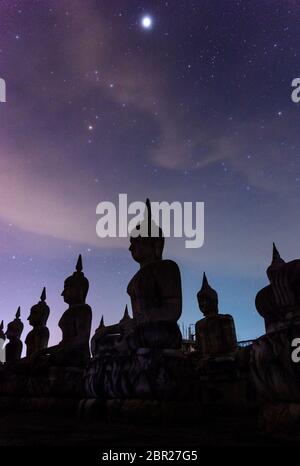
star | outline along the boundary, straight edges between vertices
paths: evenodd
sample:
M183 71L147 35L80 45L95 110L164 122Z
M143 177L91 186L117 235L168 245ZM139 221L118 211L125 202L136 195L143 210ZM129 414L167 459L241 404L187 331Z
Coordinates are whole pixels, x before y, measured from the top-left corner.
M141 20L141 24L144 29L150 29L152 27L153 21L151 17L152 16L147 15L145 16L143 16Z

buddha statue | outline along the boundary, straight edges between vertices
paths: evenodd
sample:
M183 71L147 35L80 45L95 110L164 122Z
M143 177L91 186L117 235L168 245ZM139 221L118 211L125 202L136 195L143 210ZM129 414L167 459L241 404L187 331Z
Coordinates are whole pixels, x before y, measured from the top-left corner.
M49 339L49 330L46 326L47 321L49 316L50 310L46 302L46 290L44 286L40 299L40 300L37 304L31 307L30 314L28 318L29 323L33 328L28 334L26 338L25 343L27 348L26 355L27 358L30 357L42 349L47 348Z
M122 319L114 325L105 326L103 318L91 342L93 357L86 372L85 379L86 392L88 396L101 398L146 399L164 399L185 398L190 390L190 386L187 380L190 366L181 350L182 337L177 322L182 312L182 297L180 272L176 263L162 258L164 239L161 229L153 223L150 202L147 198L144 219L131 233L129 249L133 258L139 265L139 269L128 284L127 291L131 299L132 313L131 317L126 306Z
M290 318L300 314L300 294L299 290L300 264L300 260L296 260L286 263L281 257L274 243L273 244L273 252L271 265L267 269L267 274L270 284L265 287L257 293L255 304L258 312L264 319L266 331L268 333L275 331L284 326Z
M204 315L205 317L196 323L196 341L197 349L202 357L213 357L226 355L237 350L237 342L234 321L231 315L227 314L223 315L219 314L218 305L218 297L217 292L209 285L205 272L203 276L202 286L199 292L197 293L197 297L200 310Z
M79 254L75 272L65 280L62 295L65 302L69 305L68 309L64 312L59 322L59 326L62 332L62 341L57 345L43 349L36 353L36 361L40 362L46 359L49 365L58 366L84 366L90 359L89 340L91 328L92 314L91 307L85 303L89 287L89 283L82 271L82 258Z
M133 317L129 318L127 306L122 320L117 324L98 329L93 339L93 346L97 347L96 340L100 339L103 343L98 346L102 348L105 340L109 346L112 340L107 338L108 335L114 335L115 349L122 351L133 351L141 347L154 348L162 348L177 349L181 348L182 337L177 322L181 315L182 307L182 297L180 272L176 263L170 260L163 260L162 256L164 245L164 239L162 231L152 220L151 205L147 198L144 220L131 234L129 250L134 260L139 263L140 269L131 280L127 288L131 301ZM152 236L152 232L156 232L156 236Z
M251 369L252 378L257 390L263 397L275 402L300 402L300 365L293 361L292 355L294 348L293 344L294 340L299 338L300 332L300 259L286 262L282 259L274 243L272 261L266 272L270 283L257 293L255 302L258 313L264 318L266 333L253 342Z
M6 363L11 363L20 360L22 352L23 346L22 342L20 339L24 326L20 318L21 311L19 306L14 320L8 324L6 332L6 336L9 341L5 347L6 351Z

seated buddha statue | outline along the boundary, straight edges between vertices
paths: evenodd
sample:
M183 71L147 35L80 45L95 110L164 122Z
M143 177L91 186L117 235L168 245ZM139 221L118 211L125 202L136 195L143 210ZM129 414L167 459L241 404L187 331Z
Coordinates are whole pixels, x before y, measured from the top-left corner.
M299 288L300 266L300 260L294 260L287 263L282 259L274 243L273 244L273 253L271 265L267 269L267 274L270 284L265 287L257 293L255 302L258 313L264 318L266 331L268 333L272 332L277 330L286 324L290 318L300 314L300 293Z
M234 321L231 315L227 314L219 314L218 305L218 293L209 285L205 272L203 276L202 286L197 296L199 307L205 317L197 322L195 327L196 335L196 345L201 357L213 357L226 355L233 352L237 349L237 342Z
M114 348L122 352L135 350L139 348L160 348L177 349L181 348L182 337L177 322L181 315L182 307L182 297L180 272L176 263L171 260L163 260L162 256L164 245L164 238L161 229L153 222L150 202L147 198L144 220L131 233L129 249L134 260L141 266L126 288L131 300L133 318L130 319L127 308L122 320L117 324L101 328L94 336L94 347L98 339L104 342L103 337L108 342L107 335L119 335ZM151 234L156 231L156 235Z
M282 402L300 402L300 365L293 360L294 340L299 339L300 331L300 259L286 262L282 259L274 243L271 265L266 270L270 284L266 286L257 293L255 303L258 313L264 318L266 333L254 341L252 347L251 375L257 390L264 398Z
M22 352L23 346L22 342L20 339L24 326L20 319L21 311L19 306L14 320L8 324L6 332L6 336L9 341L5 347L6 353L6 363L12 363L16 361L20 360Z
M26 338L25 343L27 348L26 355L27 358L31 358L34 354L43 349L47 348L49 339L49 330L46 326L47 321L49 316L50 310L46 302L46 290L44 286L39 302L33 306L31 308L30 314L28 318L29 323L33 328L28 334Z
M79 254L76 270L72 275L65 280L62 295L65 302L69 305L68 309L64 312L59 322L59 326L62 332L62 339L59 344L51 347L40 350L36 355L35 360L37 364L45 364L55 366L83 366L88 362L90 357L89 344L90 333L91 329L92 313L90 306L85 303L89 287L89 283L82 271L82 258Z

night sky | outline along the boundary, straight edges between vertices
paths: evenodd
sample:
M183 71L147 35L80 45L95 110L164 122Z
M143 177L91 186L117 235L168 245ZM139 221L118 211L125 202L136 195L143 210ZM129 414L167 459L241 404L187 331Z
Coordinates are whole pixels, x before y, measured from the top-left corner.
M205 245L199 249L185 249L183 240L167 239L164 257L176 260L182 272L184 305L181 321L187 325L201 318L196 299L204 269L211 284L219 293L220 311L234 315L239 340L253 338L263 333L263 322L256 312L254 302L257 291L268 282L265 271L270 262L273 240L286 261L300 256L299 190L300 186L300 106L291 101L291 81L300 75L300 2L289 0L205 0L191 1L59 0L27 1L0 0L0 77L6 80L8 101L0 106L0 316L7 324L20 304L23 321L27 319L31 305L37 302L45 284L51 313L48 323L53 344L61 338L57 323L66 306L60 295L65 278L73 272L79 252L83 255L84 272L91 282L87 302L93 307L93 327L98 326L102 313L106 323L118 322L129 300L125 288L138 267L128 252L128 240L101 240L96 235L96 206L101 200L116 201L119 193L127 193L130 200L205 201ZM144 14L152 17L152 26L146 30L141 23ZM29 328L26 322L23 338Z

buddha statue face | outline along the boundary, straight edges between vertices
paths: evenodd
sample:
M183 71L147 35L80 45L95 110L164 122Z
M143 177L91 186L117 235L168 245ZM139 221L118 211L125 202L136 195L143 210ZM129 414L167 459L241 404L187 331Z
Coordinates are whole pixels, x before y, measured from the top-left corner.
M71 276L65 280L64 285L64 289L61 294L65 302L70 305L84 304L85 302L88 290L88 283L83 280L79 280Z
M20 338L21 335L23 330L23 324L19 321L15 320L15 321L10 322L7 327L6 335L8 339L19 338Z
M33 306L32 306L28 320L29 324L33 327L39 326L46 325L47 320L49 315L49 307L44 303L40 303Z
M140 264L157 260L160 260L162 257L162 248L161 246L162 238L148 238L140 236L136 238L130 238L130 245L129 250L131 253L134 260Z
M218 300L214 300L212 299L208 296L203 295L199 297L198 296L198 301L199 307L201 311L206 317L208 316L217 315L218 313Z

